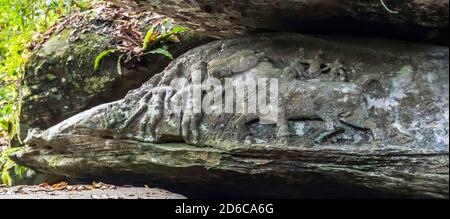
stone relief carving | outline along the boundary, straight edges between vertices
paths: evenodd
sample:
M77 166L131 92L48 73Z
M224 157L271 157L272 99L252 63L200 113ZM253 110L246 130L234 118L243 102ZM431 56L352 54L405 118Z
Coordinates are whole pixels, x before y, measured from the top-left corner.
M43 132L35 130L26 141L29 147L14 160L26 162L42 172L88 176L101 170L111 174L136 173L157 178L174 179L173 170L180 174L175 178L193 182L199 179L224 180L223 172L276 175L300 185L306 181L319 182L317 175L338 179L339 183L368 187L396 193L409 192L437 197L448 197L448 48L386 42L372 44L365 38L363 43L333 41L293 34L264 34L255 36L214 42L192 50L174 61L163 71L137 89L129 92L124 99L96 107L75 116ZM254 80L262 78L275 78L277 82L267 80L264 87L268 93L277 83L278 90L276 117L268 117L264 112L236 111L237 106L250 106L255 98L249 90L231 95L234 102L227 104L227 92L211 92L217 83L225 87L228 78L234 81ZM222 98L222 113L195 113L206 101L207 97ZM185 111L177 110L175 106L182 106ZM234 111L225 111L230 105ZM193 180L192 173L200 175ZM172 83L174 79L180 79L179 83ZM236 94L244 97L238 100Z
M243 81L250 79L255 82L260 78L278 78L279 95L278 114L272 122L277 128L263 131L272 136L271 142L309 146L324 144L339 144L340 140L335 137L339 135L355 142L359 139L365 138L367 143L378 145L383 144L384 136L382 128L376 118L369 118L368 113L368 104L367 99L370 91L383 95L384 89L376 75L365 75L357 80L349 81L348 76L351 72L351 67L346 66L337 58L333 60L326 60L322 49L311 52L309 58L305 56L304 48L300 48L292 60L283 66L270 60L275 60L261 51L244 49L234 52L227 56L209 60L199 60L189 64L182 58L160 75L160 80L139 99L137 108L124 123L123 129L128 129L134 122L138 124L137 133L131 137L145 142L159 143L175 139L197 144L201 135L202 113L194 113L193 109L195 104L193 91L197 85L202 99L206 94L204 87L191 83L196 80L204 83L210 76L222 81L227 78ZM233 126L234 137L228 136L227 140L243 143L255 143L262 140L251 135L251 124L260 120L261 113L254 113L236 112L230 119ZM309 129L316 129L316 133L303 133L303 136L298 136L293 123L306 121L302 125ZM184 85L178 88L172 86L171 82L181 76L185 78L189 85ZM251 97L247 94L241 104L243 108L248 107L248 99L257 97ZM179 112L173 112L172 105L181 105L183 110ZM164 127L171 123L172 129L167 133L167 129L160 128L162 122ZM217 121L222 121L223 117L217 116ZM171 133L177 129L180 133ZM167 136L178 136L178 137L167 138ZM327 141L334 137L334 141Z
M262 45L240 44L227 44L218 42L196 49L174 61L171 65L140 88L129 93L120 106L114 107L102 118L104 129L119 131L112 138L124 138L153 143L176 142L184 142L196 145L210 146L223 141L244 144L256 144L260 143L306 147L322 145L357 145L367 144L375 146L397 143L407 144L414 141L412 134L404 129L398 120L400 111L391 109L398 107L399 101L392 97L405 95L393 85L399 77L410 77L414 70L406 65L399 70L391 70L390 65L380 66L384 70L374 69L372 64L364 63L368 57L361 57L360 61L356 55L350 55L344 51L317 44L310 46L300 43L295 47L290 44L288 52L283 53L287 48L267 47L266 41ZM260 112L233 111L220 114L208 114L202 111L202 101L214 86L205 82L211 78L217 79L226 91L225 79L256 82L260 78L277 79L278 110L275 117L261 124L260 120L267 120L266 115ZM256 98L255 94L245 93L242 100L233 104L236 109L238 105L245 110ZM172 84L175 79L183 79L181 84ZM385 59L382 54L374 59ZM217 96L226 96L225 92L221 92ZM270 84L266 84L264 89L269 90ZM237 100L237 94L233 93L233 99ZM181 109L174 111L174 105ZM195 89L201 91L196 94ZM226 103L222 102L221 107Z

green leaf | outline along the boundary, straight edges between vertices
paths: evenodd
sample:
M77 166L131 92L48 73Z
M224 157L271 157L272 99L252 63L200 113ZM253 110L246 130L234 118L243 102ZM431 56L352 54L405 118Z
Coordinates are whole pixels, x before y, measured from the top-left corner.
M167 50L162 48L158 48L153 50L152 50L146 53L147 54L160 54L165 56L171 59L174 59L173 55Z
M172 24L169 19L165 19L165 20L151 27L147 32L144 38L143 49L145 51L150 49L158 43L162 44L168 41L173 41L171 42L179 43L180 41L176 34L183 32L187 30L188 29L180 26L174 26L173 28Z
M10 186L12 185L12 180L10 176L8 171L6 170L7 171L2 171L1 174L1 178L0 178L2 183L7 185Z
M101 60L106 56L110 54L115 52L115 49L109 49L111 50L107 50L100 53L96 58L94 62L94 71L97 71L99 67Z
M9 130L9 126L10 122L9 119L5 118L0 118L0 130L5 130L3 131L8 132Z
M168 38L169 41L176 43L180 43L181 41L177 35L170 35Z
M172 36L180 33L186 31L184 30L188 30L186 28L179 26L177 26L173 28L169 31L163 34L158 36L157 38L157 42L158 41L170 38Z
M150 28L147 32L144 38L143 49L144 50L145 50L156 41L157 37L154 33L155 27L156 26L154 26Z
M18 148L11 148L4 151L0 156L0 184L4 183L2 184L10 185L13 183L12 179L10 175L10 171L13 170L16 175L16 176L21 178L24 177L27 172L31 170L26 167L21 166L17 164L9 158L10 155L24 148L18 147L16 147Z
M180 26L176 26L172 28L170 32L173 32L171 33L176 34L184 32L188 30L187 28Z
M122 75L122 64L121 66L122 59L124 55L120 55L117 61L117 70L119 75Z

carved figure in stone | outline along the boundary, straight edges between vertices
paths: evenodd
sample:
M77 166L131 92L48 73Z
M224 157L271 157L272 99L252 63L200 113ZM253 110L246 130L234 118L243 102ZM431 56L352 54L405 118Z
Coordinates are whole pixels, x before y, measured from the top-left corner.
M142 117L139 122L139 126L138 133L136 138L151 142L157 142L156 133L156 128L158 124L162 119L164 115L165 103L167 103L169 99L165 99L172 95L173 91L171 87L164 86L162 87L157 87L152 89L148 92L139 100L138 105L139 105L138 110L129 117L125 123L125 128L138 117L140 116Z
M289 63L288 69L292 71L296 74L296 78L306 81L310 80L331 81L343 82L348 81L348 70L343 63L342 64L338 57L334 62L326 62L323 57L324 55L321 49L316 52L313 58L305 58L304 48L300 48L295 59Z
M318 50L312 59L305 58L304 51L300 49L297 57L286 68L277 68L264 53L253 50L245 50L239 51L227 57L213 59L208 62L201 61L193 63L186 67L187 63L180 62L166 71L159 82L158 86L142 97L139 103L139 109L128 119L127 124L142 114L139 124L139 134L135 137L151 142L158 142L158 123L166 116L166 123L170 121L175 112L171 111L171 104L180 104L183 109L179 112L179 133L186 142L197 144L200 134L199 129L202 119L202 112L194 112L194 107L202 103L195 103L194 90L200 90L199 98L203 98L204 92L201 86L202 80L211 76L220 79L229 77L244 82L249 79L255 82L261 78L279 78L279 109L276 121L271 121L277 125L276 140L281 143L289 143L292 138L292 132L289 126L289 121L306 120L322 120L326 125L327 129L316 136L307 136L303 138L303 145L309 145L320 144L333 136L351 129L371 130L374 144L380 144L384 138L383 134L376 121L368 117L367 101L364 93L369 82L377 81L376 76L370 75L363 80L356 82L348 82L347 74L349 70L345 66L338 58L333 62L326 62L322 50ZM242 142L246 140L255 141L250 135L248 124L263 117L260 113L236 112L239 114L233 122L236 129L236 140ZM171 80L182 75L190 84L177 90L170 85ZM249 98L257 98L246 95L242 103L242 108L247 109L249 105ZM200 84L193 83L195 81Z
M175 181L185 183L212 182L216 184L237 176L249 175L251 180L273 176L289 184L289 188L320 184L330 179L329 183L361 188L364 194L371 189L401 196L407 194L416 197L448 198L449 146L448 104L449 48L403 42L367 39L356 42L336 39L332 40L293 34L274 33L249 36L215 42L193 49L175 60L160 74L155 75L138 89L129 92L124 99L96 107L74 116L47 130L31 132L25 142L30 146L15 153L14 160L19 164L29 164L34 170L77 178L122 176L140 176L142 180L155 179L171 183ZM202 83L209 76L214 76L222 83L227 77L239 82L245 79L278 78L278 112L267 116L259 112L187 113L198 106L195 96L210 97L208 89L200 93L188 85L200 79ZM177 78L188 82L186 86L172 86L170 82ZM184 103L184 111L171 110L171 105ZM250 104L251 96L232 104ZM305 56L298 55L298 48L304 48Z
M276 135L277 141L284 143L288 143L292 134L288 122L290 120L308 120L319 119L327 124L328 130L315 137L313 142L307 142L310 140L305 138L306 143L321 143L329 137L335 134L340 133L351 127L370 130L373 136L374 144L379 144L383 141L384 137L378 126L374 120L367 117L368 109L366 99L363 92L365 83L369 79L365 79L359 84L343 82L304 82L296 80L292 81L288 81L282 80L279 86L280 92L279 91L280 99L277 122L275 121L278 130ZM262 115L256 114L242 114L234 123L237 128L237 139L243 141L250 133L247 125L252 121L260 119Z
M343 64L337 59L332 63L327 63L322 59L323 53L320 49L316 54L313 59L305 59L303 49L299 49L299 57L294 60L297 65L293 64L283 69L276 68L263 53L259 53L251 50L245 50L223 59L211 60L208 64L208 75L212 75L219 78L228 77L236 77L240 78L244 81L249 79L256 81L260 78L279 78L282 83L280 93L281 97L280 110L277 121L274 121L278 127L277 140L284 142L288 141L290 133L287 121L291 119L321 119L328 124L329 130L316 138L314 142L319 143L328 137L338 132L343 131L345 126L339 119L344 114L348 114L353 116L350 123L355 126L364 129L377 129L373 122L367 121L363 121L362 115L366 110L362 94L361 87L351 83L339 83L347 80L346 70ZM242 141L249 135L247 124L253 120L259 119L262 115L242 113L234 123L237 129L237 140ZM302 82L295 79L299 76L304 78L311 79L318 79L320 82ZM247 109L248 105L248 99L253 97L246 96L242 104L243 109ZM334 97L339 102L332 107L329 102L330 97ZM374 133L374 138L378 140L380 137ZM308 68L303 68L305 64ZM359 109L359 105L364 106Z
M208 62L207 71L209 75L218 78L223 78L232 76L237 74L242 73L254 68L263 61L267 60L263 52L257 52L253 50L242 50L226 58L222 58L214 59Z

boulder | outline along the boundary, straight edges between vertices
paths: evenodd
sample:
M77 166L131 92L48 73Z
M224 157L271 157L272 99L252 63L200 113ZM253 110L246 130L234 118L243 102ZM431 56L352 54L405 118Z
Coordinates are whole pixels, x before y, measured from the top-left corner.
M49 172L74 178L117 178L174 184L190 183L204 185L219 183L231 183L243 188L246 183L255 179L276 179L293 186L282 187L289 193L294 188L310 188L316 186L316 191L325 191L324 186L337 192L341 189L329 185L342 185L409 197L448 198L449 168L448 149L448 100L449 52L447 47L375 39L311 37L297 34L263 34L213 42L194 49L176 59L161 73L156 75L138 89L129 92L124 99L101 105L74 116L44 131L34 130L26 140L28 146L11 156L14 161L40 172ZM269 111L237 110L238 106L251 106L254 98L250 88L241 92L225 81L246 82L266 78L256 90L271 91L265 102L258 100L258 105L269 102ZM258 193L262 188L256 185L246 187L246 192ZM227 91L231 88L232 103L226 102ZM183 80L189 84L173 83L175 79ZM194 88L201 88L200 93L195 94ZM220 104L207 107L211 101ZM229 105L236 107L225 111Z
M73 115L102 103L110 102L124 97L129 90L137 88L155 74L163 70L171 60L161 55L148 55L138 60L134 57L125 63L125 58L119 59L123 54L127 55L130 51L122 51L116 47L128 43L120 37L138 41L134 35L143 36L148 29L165 18L159 15L151 13L140 13L115 7L108 4L99 4L94 9L82 12L77 12L63 19L50 29L44 37L44 42L36 45L32 56L26 66L21 94L22 100L21 114L20 119L22 136L26 137L27 129L36 127L44 129L56 124ZM187 31L179 36L181 43L168 43L169 51L176 57L192 48L209 41L206 37ZM113 49L117 50L100 60L98 69L94 69L94 62L101 53ZM130 45L126 48L140 47L143 45ZM131 31L140 31L135 34Z
M174 19L186 26L201 32L221 38L233 36L251 31L283 31L307 33L354 35L388 36L393 37L408 38L416 40L426 40L448 44L448 35L449 3L445 0L365 0L361 1L347 0L254 0L250 1L230 0L215 1L211 0L192 0L188 1L178 0L109 0L125 7L131 7L141 10L158 12Z

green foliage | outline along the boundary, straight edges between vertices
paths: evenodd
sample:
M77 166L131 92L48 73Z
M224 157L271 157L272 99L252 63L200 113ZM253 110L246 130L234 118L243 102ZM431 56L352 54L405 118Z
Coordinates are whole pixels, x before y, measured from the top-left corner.
M163 55L171 59L174 59L172 55L167 49L163 48L156 48L158 49L154 49L146 53L149 54L158 54Z
M153 25L146 33L145 38L144 36L143 50L146 50L149 46L149 45L155 41L156 41L156 34L154 34L155 28Z
M137 56L152 54L157 54L162 55L170 59L174 59L173 55L168 51L167 43L171 42L176 43L180 43L180 40L177 35L187 30L187 28L182 27L173 25L170 19L165 19L153 25L146 33L144 37L140 55ZM122 73L121 66L123 55L121 55L117 62L117 69L120 75ZM98 57L95 62L94 69L98 69L98 64L97 59L102 55L103 55L100 59L104 56L110 53L109 49L105 55L103 51Z
M163 55L171 59L173 59L172 55L167 49L164 45L168 42L172 42L179 43L180 41L176 34L182 33L188 29L180 26L173 26L172 22L168 19L164 19L163 21L159 23L152 26L147 32L144 38L143 51L147 54L158 54Z
M93 1L101 1L99 0L0 0L0 142L5 139L9 141L18 131L18 125L20 109L18 89L24 73L24 66L28 58L31 56L32 42L38 42L42 40L42 34L62 16L66 15L75 10L83 10L88 9ZM169 42L179 42L177 34L186 30L185 28L173 25L169 19L165 19L157 24L153 25L143 38L142 54L160 54L172 59L174 57L170 53L165 45ZM113 49L100 53L94 61L94 70L98 69L103 58L113 52ZM119 58L117 68L121 69L122 58Z
M23 178L25 175L27 171L31 171L31 170L25 167L18 165L8 157L10 155L15 152L16 152L21 148L10 148L3 152L0 156L0 184L12 185L13 181L13 179L10 174L13 170L13 173L17 176L15 177Z
M108 55L115 52L115 49L110 49L102 52L98 55L97 56L94 62L94 71L97 71L100 65L101 60Z
M20 110L20 106L18 103L18 87L23 76L24 69L24 65L31 53L28 48L32 42L42 40L42 34L62 16L67 14L77 8L87 9L91 1L84 0L0 0L0 138L5 138L6 135L9 141L17 131L18 117Z

